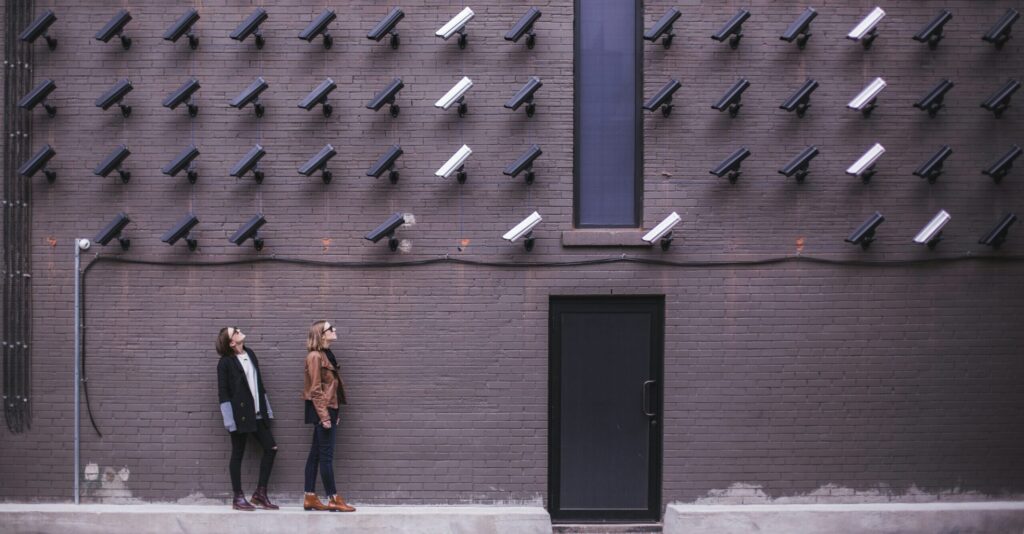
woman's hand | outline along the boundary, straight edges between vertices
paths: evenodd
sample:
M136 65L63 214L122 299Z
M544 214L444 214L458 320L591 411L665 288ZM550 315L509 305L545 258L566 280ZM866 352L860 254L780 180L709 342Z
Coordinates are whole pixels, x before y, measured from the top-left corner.
M323 428L328 429L329 429L333 426L332 425L330 420L325 420L327 421L322 421L321 425L322 423Z

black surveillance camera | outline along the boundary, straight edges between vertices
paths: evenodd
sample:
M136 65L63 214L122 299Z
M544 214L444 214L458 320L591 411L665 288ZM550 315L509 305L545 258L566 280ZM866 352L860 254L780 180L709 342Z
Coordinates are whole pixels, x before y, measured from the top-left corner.
M398 22L404 18L404 12L399 8L396 7L391 9L387 15L367 34L367 38L374 41L379 42L387 35L391 34L390 44L392 49L397 49L400 43L398 31L395 28Z
M810 24L817 17L817 13L812 7L807 7L803 13L793 22L787 28L784 33L780 36L780 40L791 42L796 41L799 49L804 49L808 40L811 36L810 29Z
M535 111L534 94L543 84L538 77L532 76L522 88L509 100L504 105L505 109L518 110L523 103L527 103L526 110L527 117L532 117Z
M298 104L298 107L310 111L318 104L322 104L322 112L325 117L330 117L333 111L333 107L327 102L328 94L338 86L330 77L323 81Z
M662 45L665 49L669 49L675 35L673 27L675 22L680 18L681 13L677 8L672 7L649 29L644 32L643 39L649 41L654 42L663 37Z
M797 116L801 118L805 115L807 110L810 106L810 97L813 92L820 84L814 79L807 79L802 86L787 99L779 108L789 112L796 112Z
M132 107L126 105L121 102L126 95L134 89L131 83L128 79L122 79L95 101L95 105L105 111L116 104L120 107L123 117L127 118L131 115Z
M802 183L809 173L809 165L812 159L818 155L819 151L817 146L812 145L807 147L781 169L778 172L788 178L794 177L798 183Z
M47 179L51 184L56 180L57 173L47 168L47 164L56 154L55 150L47 143L29 159L19 167L18 171L23 177L30 178L36 174L39 170L43 170Z
M953 82L943 79L923 98L914 104L914 107L928 112L929 116L934 117L944 106L943 102L945 93L954 87Z
M100 245L106 246L111 240L116 238L119 242L123 250L128 250L130 246L130 240L122 236L123 229L130 223L130 219L126 213L121 212L116 215L114 219L101 230L93 240Z
M198 38L192 30L193 25L199 20L200 16L194 8L189 10L176 20L176 22L163 34L163 39L172 42L176 42L184 35L188 36L190 48L194 50L198 48L199 43Z
M264 242L258 235L258 230L267 222L261 212L254 216L234 233L229 239L230 242L240 247L246 240L253 238L254 247L258 251L262 250Z
M57 88L54 80L46 79L41 82L31 91L17 102L18 107L28 110L31 110L41 103L49 116L54 117L58 111L55 106L45 103L46 98Z
M643 109L653 112L660 107L664 117L669 117L673 108L672 99L674 93L681 88L681 82L671 78L658 92L643 104Z
M1021 87L1021 82L1016 80L1011 79L997 92L980 105L982 107L993 112L996 118L1000 118L1005 110L1009 107L1011 96Z
M938 177L942 174L944 161L952 154L951 148L944 144L932 157L914 171L912 174L926 179L931 183L935 183Z
M199 223L198 218L193 214L189 213L182 218L172 228L161 237L161 241L173 246L178 241L185 237L187 246L190 251L196 250L198 241L190 236L191 229Z
M997 225L979 240L977 243L993 247L995 249L999 249L1006 238L1009 229L1012 224L1017 221L1017 216L1012 213L1007 213L997 224Z
M535 45L535 34L533 30L533 25L541 17L541 11L535 7L531 7L504 36L505 41L518 42L523 35L527 35L527 39L526 43L528 49L533 49Z
M19 39L32 44L39 36L43 36L47 43L49 49L54 50L57 46L57 39L48 35L48 29L57 19L53 11L48 8L40 15L19 35Z
M405 86L401 78L394 78L385 88L376 94L365 107L374 111L379 111L384 104L389 104L389 110L392 117L397 117L400 111L400 107L394 103L398 93Z
M860 225L845 241L856 245L860 245L863 249L867 249L874 240L875 233L877 228L885 219L881 213L876 212Z
M392 184L397 183L399 176L399 172L394 167L397 160L403 153L402 148L398 145L392 145L377 161L377 162L366 171L366 176L378 178L382 175L384 171L389 171L389 179Z
M400 242L394 235L397 229L405 223L405 219L401 213L395 213L387 220L375 229L366 235L364 238L374 243L379 242L383 237L388 237L389 249L392 251L396 251Z
M259 101L259 95L270 86L262 77L259 77L254 81L241 93L229 103L230 106L239 109L244 108L247 104L252 103L257 117L262 117L265 110L264 106Z
M991 165L982 171L982 173L991 177L997 184L1007 175L1012 168L1014 160L1020 156L1024 150L1019 146L1015 145L1011 145L1011 149Z
M312 157L303 165L298 170L299 174L308 177L318 170L322 172L322 179L325 184L329 183L332 178L332 174L327 168L327 162L338 153L331 144L326 144L317 154Z
M712 39L721 42L729 38L730 48L736 49L742 37L742 25L751 15L748 10L740 9L724 26L711 36Z
M173 177L183 170L190 166L191 162L201 154L195 145L190 145L183 150L177 157L161 169L164 174ZM198 177L198 173L193 169L188 169L187 174L190 183L195 183Z
M117 146L94 170L94 174L98 176L107 177L112 171L117 170L123 183L128 183L131 177L131 173L122 169L123 162L129 157L131 153L127 147L123 144Z
M262 8L257 8L241 23L236 28L230 35L231 39L241 42L245 40L249 35L254 35L256 42L257 49L262 49L264 44L264 39L261 34L259 27L268 17L268 13Z
M173 110L183 103L188 102L187 106L188 112L191 117L195 117L198 112L198 106L191 102L191 97L200 87L199 81L193 78L187 81L181 86L167 97L163 102L163 106Z
M728 110L730 117L735 117L742 106L741 101L742 93L750 86L750 82L741 78L714 104L711 107L721 112Z
M230 175L236 177L241 178L252 169L256 183L262 183L265 174L257 168L260 159L267 153L261 145L257 144L248 151L246 155L241 158L230 171Z
M535 144L530 147L521 155L515 161L511 163L504 169L503 174L513 177L518 176L521 172L526 171L526 183L531 184L534 182L535 176L533 169L533 161L543 153L538 145Z
M936 49L939 43L943 38L943 28L946 23L952 19L952 13L944 8L939 14L920 31L911 38L919 42L927 42L930 49Z
M997 50L1001 50L1006 41L1010 39L1010 34L1013 24L1021 15L1015 10L1010 8L987 33L983 35L982 39L995 45Z
M323 34L323 45L325 49L330 49L332 45L333 41L331 37L327 32L328 25L337 18L335 11L326 8L322 13L307 26L297 37L308 42L312 42L319 35Z
M735 183L741 174L741 165L744 160L752 154L746 147L738 149L715 167L709 172L718 177L726 176L731 183Z
M132 41L131 38L124 34L124 29L128 22L132 21L132 17L127 10L122 9L117 12L107 23L104 27L95 34L94 39L107 43L115 36L119 36L124 49L129 49Z

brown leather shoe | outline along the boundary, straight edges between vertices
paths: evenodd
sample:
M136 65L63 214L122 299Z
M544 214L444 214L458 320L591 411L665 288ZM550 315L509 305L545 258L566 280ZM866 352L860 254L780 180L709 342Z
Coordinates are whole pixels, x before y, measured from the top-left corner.
M332 511L349 512L353 512L357 509L347 504L343 498L339 495L334 495L329 498L328 504L328 508Z
M234 496L232 506L234 510L247 511L255 511L256 508L249 503L245 498L243 492L237 492Z
M267 495L265 486L261 486L256 489L250 500L252 504L261 508L269 510L278 510L280 507L272 503Z
M321 502L318 497L314 494L306 493L304 497L303 508L307 511L313 510L316 511L322 511L329 510L329 507Z

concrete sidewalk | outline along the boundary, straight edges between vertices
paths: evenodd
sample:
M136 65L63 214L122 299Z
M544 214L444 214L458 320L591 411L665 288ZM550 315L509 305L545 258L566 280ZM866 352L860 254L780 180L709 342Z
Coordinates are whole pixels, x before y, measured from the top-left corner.
M75 533L90 534L153 534L184 533L190 534L235 532L280 534L286 532L320 533L445 534L551 534L551 522L547 511L540 507L465 506L361 506L354 513L307 512L298 507L284 507L277 511L240 512L231 510L229 506L157 504L129 505L17 504L0 504L0 532L7 534Z

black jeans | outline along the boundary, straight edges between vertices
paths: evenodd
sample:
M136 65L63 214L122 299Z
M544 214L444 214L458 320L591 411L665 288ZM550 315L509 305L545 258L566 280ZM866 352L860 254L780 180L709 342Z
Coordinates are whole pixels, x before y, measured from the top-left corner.
M251 433L231 432L232 450L229 468L233 492L238 493L242 492L241 477L241 465L248 436L253 435L261 445L263 452L260 464L258 487L264 487L268 484L272 467L277 450L274 438L265 419L257 419L257 431Z
M337 411L328 409L332 425L330 429L326 429L319 423L313 424L313 434L311 448L306 461L304 491L308 493L315 493L315 486L317 467L319 468L326 495L335 495L337 492L335 484L333 466L334 451L337 429Z

